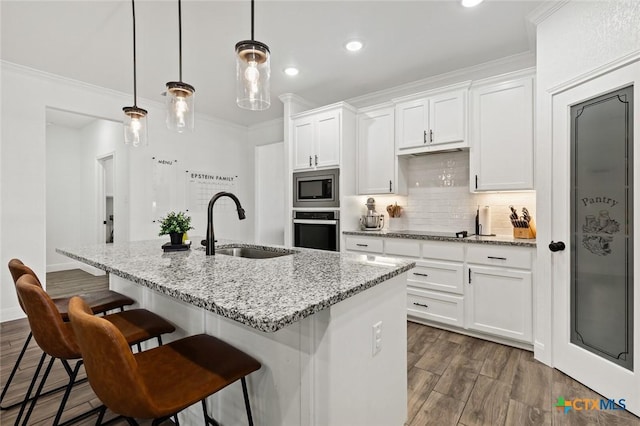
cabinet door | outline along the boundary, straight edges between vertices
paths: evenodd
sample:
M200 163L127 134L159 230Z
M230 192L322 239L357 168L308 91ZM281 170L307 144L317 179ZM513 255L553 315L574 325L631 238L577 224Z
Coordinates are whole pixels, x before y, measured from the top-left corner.
M469 265L466 297L467 317L467 327L478 331L501 336L524 342L532 343L532 273L528 271L521 271L499 268Z
M303 118L295 121L293 125L293 152L294 160L293 169L298 170L309 169L313 168L313 121L309 118Z
M335 166L339 166L340 162L340 150L341 136L340 113L337 111L321 114L316 117L315 128L315 151L313 164L318 167Z
M473 109L471 155L471 188L478 190L524 190L533 189L533 76L518 80L476 89L473 93Z
M392 193L397 190L393 182L395 171L394 124L394 108L385 108L379 111L362 114L358 117L358 194L371 194Z
M466 91L456 91L435 96L430 99L429 107L430 111L429 115L430 123L429 133L427 136L428 143L432 145L459 142L464 142L465 138L465 117L466 95Z
M407 102L396 105L397 130L398 149L412 148L425 146L428 140L425 133L428 132L428 127L429 111L427 98L415 101Z

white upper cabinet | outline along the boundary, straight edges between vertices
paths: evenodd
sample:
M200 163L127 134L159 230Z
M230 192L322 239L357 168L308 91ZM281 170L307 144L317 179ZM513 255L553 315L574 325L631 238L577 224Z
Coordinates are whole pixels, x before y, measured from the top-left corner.
M391 105L378 108L366 110L358 115L357 127L358 189L359 194L380 194L399 193L396 170L397 166L397 159L395 155L394 140L394 109Z
M471 110L470 191L527 190L534 189L533 109L533 75L471 89Z
M298 114L292 117L292 130L293 170L312 170L318 168L339 167L341 160L341 151L344 130L343 115L346 104L334 105Z
M294 169L313 168L314 142L314 124L312 118L306 117L293 122L294 158Z
M314 158L314 164L318 167L323 167L336 166L340 165L340 144L341 140L340 133L341 123L340 125L341 116L339 110L317 115L315 123L315 134L316 138L315 151L317 158Z
M396 127L397 155L411 154L467 147L466 130L467 88L436 93L421 98L404 101L396 100Z

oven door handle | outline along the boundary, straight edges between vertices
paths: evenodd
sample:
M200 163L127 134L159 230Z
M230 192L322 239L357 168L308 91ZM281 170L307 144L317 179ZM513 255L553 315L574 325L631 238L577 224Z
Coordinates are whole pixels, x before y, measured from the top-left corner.
M304 219L294 219L293 222L295 224L311 224L332 225L336 225L338 224L338 220L324 220Z

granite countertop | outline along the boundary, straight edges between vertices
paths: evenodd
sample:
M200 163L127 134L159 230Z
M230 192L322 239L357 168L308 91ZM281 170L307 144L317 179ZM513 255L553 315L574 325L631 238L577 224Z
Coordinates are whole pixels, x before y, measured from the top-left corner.
M429 232L421 231L391 231L387 230L375 231L366 231L357 230L353 231L343 231L343 235L368 236L375 236L389 238L397 238L421 240L442 241L448 241L464 243L517 246L528 247L536 247L536 239L517 239L510 236L471 236L464 238L458 238L450 236L432 235L427 235Z
M59 253L172 297L202 308L265 332L276 331L415 267L415 262L400 259L295 248L294 254L266 259L250 259L219 254L215 256L206 256L203 247L195 247L187 251L164 253L161 247L163 240L147 241L55 249ZM216 243L216 249L231 245L262 248L274 251L292 251L283 248L261 246L227 241Z

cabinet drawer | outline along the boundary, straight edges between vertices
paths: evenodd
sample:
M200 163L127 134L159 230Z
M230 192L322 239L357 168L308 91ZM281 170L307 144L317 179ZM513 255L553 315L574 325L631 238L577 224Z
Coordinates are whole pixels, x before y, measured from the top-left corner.
M407 284L411 286L432 290L443 291L463 295L463 264L450 262L425 260L426 261L418 260L416 263L416 267L408 272Z
M417 289L408 287L407 306L407 314L413 316L446 324L462 327L464 323L463 318L464 312L463 297L444 294Z
M532 263L533 249L528 248L500 246L478 245L473 245L468 247L467 258L468 263L506 267L526 269L531 269Z
M406 256L415 257L420 257L420 242L402 240L390 239L386 239L385 246L385 254L390 255Z
M422 243L422 256L425 258L464 262L464 244L433 241L430 241Z
M369 238L347 237L346 240L346 246L347 250L359 251L363 252L382 253L383 251L383 239Z

